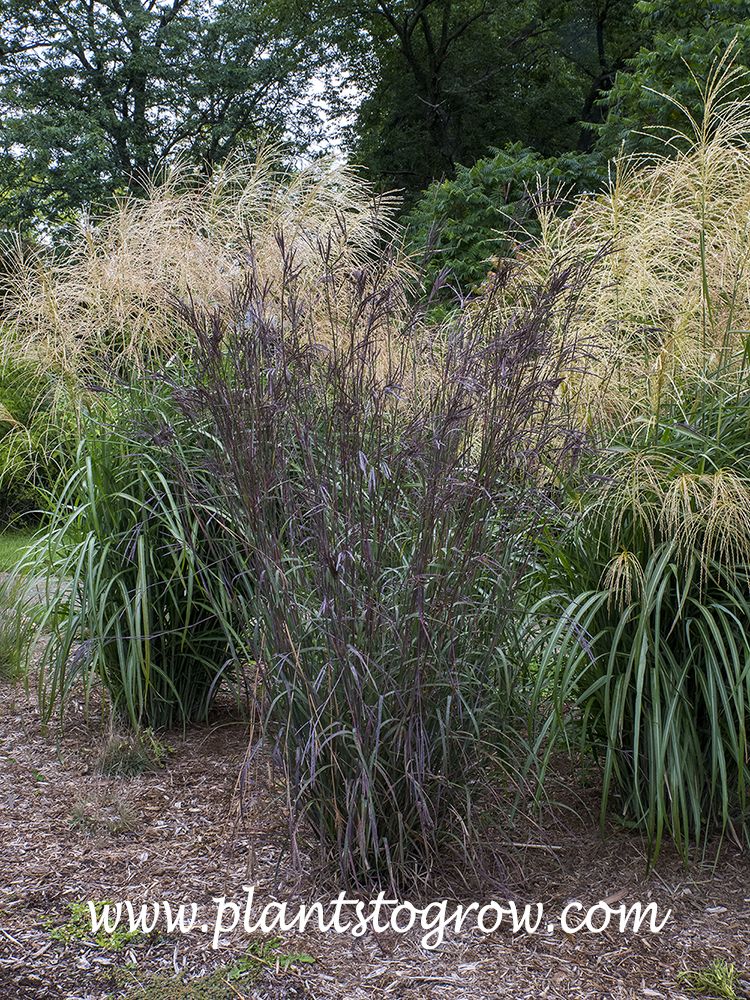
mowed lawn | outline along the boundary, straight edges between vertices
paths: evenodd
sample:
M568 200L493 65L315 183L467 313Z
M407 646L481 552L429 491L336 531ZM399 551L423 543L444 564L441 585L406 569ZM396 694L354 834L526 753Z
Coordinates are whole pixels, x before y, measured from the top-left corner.
M13 529L9 528L0 533L0 572L10 571L18 560L22 557L30 546L42 533L44 529L34 528Z

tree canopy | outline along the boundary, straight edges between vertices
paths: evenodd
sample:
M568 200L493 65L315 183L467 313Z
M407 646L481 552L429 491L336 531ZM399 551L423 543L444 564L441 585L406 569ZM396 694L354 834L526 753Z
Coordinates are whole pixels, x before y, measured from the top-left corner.
M700 114L703 93L710 84L715 64L735 41L731 55L738 67L748 67L750 63L750 0L722 0L708 4L694 0L641 0L635 4L635 10L641 20L641 30L647 41L627 64L627 72L620 73L605 102L608 112L600 143L602 154L612 156L623 146L626 152L655 150L665 152L664 140L689 124L679 105L692 114ZM664 99L666 93L672 100Z
M341 24L339 36L353 76L365 94L349 132L350 153L388 184L418 193L437 177L455 178L457 165L469 165L507 143L518 141L547 157L572 150L587 151L596 136L590 127L602 118L598 101L614 82L615 74L637 50L641 31L631 0L389 0L363 4L357 0L330 0L327 7L329 21ZM366 74L361 72L363 46L369 51ZM348 23L357 23L361 30L347 34Z
M280 132L293 121L297 134L309 134L312 114L303 101L313 69L304 40L304 21L294 37L270 7L247 0L7 0L1 2L0 53L0 221L7 226L27 223L34 215L59 224L77 207L138 184L165 158L181 155L211 168L240 143L255 140L259 133Z
M0 228L32 228L38 220L55 228L87 204L97 205L119 191L136 191L161 162L183 158L209 172L239 146L253 146L261 136L292 136L302 150L323 139L330 125L312 104L313 89L344 126L344 150L382 189L403 189L408 211L435 180L456 180L462 171L514 144L542 159L592 153L604 163L624 143L629 150L649 148L642 132L651 125L675 125L680 113L652 91L664 91L695 109L712 62L738 34L738 62L750 62L750 0L720 0L707 6L702 0L319 0L314 4L289 0L0 0Z

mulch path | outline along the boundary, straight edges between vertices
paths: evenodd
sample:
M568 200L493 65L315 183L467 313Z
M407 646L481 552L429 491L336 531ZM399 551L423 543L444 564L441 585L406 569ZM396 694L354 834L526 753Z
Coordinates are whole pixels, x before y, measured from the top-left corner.
M53 725L43 732L34 694L27 698L21 686L0 681L0 1000L97 1000L146 997L163 1000L204 996L265 1000L357 1000L361 998L516 998L684 998L692 996L679 972L704 968L716 958L731 962L741 972L737 995L750 998L750 857L731 842L685 869L670 845L663 848L655 870L647 875L646 851L641 838L617 831L602 842L596 821L586 817L549 829L550 844L515 850L508 869L508 899L544 904L544 919L537 933L513 933L505 926L487 936L468 924L433 951L422 947L419 933L366 935L359 939L315 929L275 934L283 940L273 948L255 944L257 977L229 979L227 974L252 944L241 928L220 935L218 949L211 948L215 896L243 903L243 885L254 884L256 900L287 900L291 911L324 896L315 880L314 849L292 869L287 844L283 790L270 773L247 826L236 828L232 807L238 774L247 750L248 730L226 705L216 710L208 724L159 737L173 749L163 768L129 777L106 777L97 766L97 754L108 738L95 707L87 723L83 704L71 703L62 734ZM90 935L64 942L53 933L71 919L70 904L89 900L196 903L210 931L172 932L128 943L118 952L94 944ZM672 911L662 932L620 933L618 928L568 935L548 924L574 899L586 908L605 898L613 905L656 902L660 919ZM315 962L285 962L292 953L308 955ZM213 972L212 988L198 989ZM160 972L163 986L149 986ZM595 809L595 789L586 793Z

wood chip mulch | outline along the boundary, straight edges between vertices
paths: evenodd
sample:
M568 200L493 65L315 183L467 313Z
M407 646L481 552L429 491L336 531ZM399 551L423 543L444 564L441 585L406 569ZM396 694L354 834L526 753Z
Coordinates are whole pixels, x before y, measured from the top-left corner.
M226 975L251 944L241 927L219 936L219 948L211 948L212 930L175 931L128 942L118 952L96 944L90 935L61 940L54 933L71 921L71 904L89 901L197 903L201 916L213 920L216 896L244 904L243 885L254 884L257 901L287 900L290 912L323 896L310 857L290 866L283 793L271 776L247 826L235 829L232 808L237 777L247 749L248 731L226 706L216 711L206 726L159 736L173 751L162 768L130 777L104 776L96 763L108 731L79 704L71 704L62 734L52 725L44 732L35 699L14 683L0 681L0 1000L112 1000L120 998L167 1000L205 996L251 1000L431 1000L495 998L685 998L693 996L680 972L703 969L717 958L733 964L740 974L736 996L750 998L750 857L731 842L685 869L670 845L663 848L655 871L648 875L642 839L620 832L602 841L595 821L585 817L574 827L552 831L550 844L515 850L514 884L508 887L508 899L544 904L544 919L537 933L513 933L505 926L486 936L469 924L433 951L421 947L420 932L371 934L359 939L309 928L302 934L272 932L283 940L273 949L255 945L257 976L231 979ZM613 905L656 902L660 918L673 911L662 932L621 933L617 927L568 935L552 924L567 903L577 899L585 909L606 898ZM223 968L211 981L219 986L201 994L198 985ZM294 953L311 957L315 962L283 960ZM161 973L161 987L150 985Z

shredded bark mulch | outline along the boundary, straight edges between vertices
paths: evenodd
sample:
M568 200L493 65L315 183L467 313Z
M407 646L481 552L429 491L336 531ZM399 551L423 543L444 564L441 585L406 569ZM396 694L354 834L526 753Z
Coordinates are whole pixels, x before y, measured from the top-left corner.
M290 864L284 790L270 772L248 821L237 826L234 792L249 740L248 728L224 705L205 726L158 736L170 749L159 768L132 775L103 775L101 765L111 735L91 705L87 722L83 703L71 703L63 731L42 727L35 698L10 682L0 682L0 1000L197 1000L202 997L254 1000L298 1000L539 998L686 998L695 995L680 973L704 969L717 959L733 965L739 974L735 995L750 998L750 857L729 839L684 867L670 844L663 847L654 871L649 874L644 840L615 828L603 841L596 820L585 812L586 799L596 812L596 788L584 792L579 817L551 829L529 847L514 847L505 902L544 904L544 917L535 933L515 932L504 922L494 933L482 934L471 921L432 951L421 946L422 929L354 937L316 929L247 935L242 927L217 935L218 948L212 948L217 897L236 902L244 912L245 885L254 885L257 918L265 902L286 900L290 914L324 896L315 869L314 850ZM166 932L162 922L151 933L128 940L116 932L98 943L71 908L89 901L110 902L196 904L208 931ZM660 933L620 931L615 920L604 932L563 933L558 920L565 905L577 900L584 911L602 899L611 906L656 903L659 921L672 911Z

